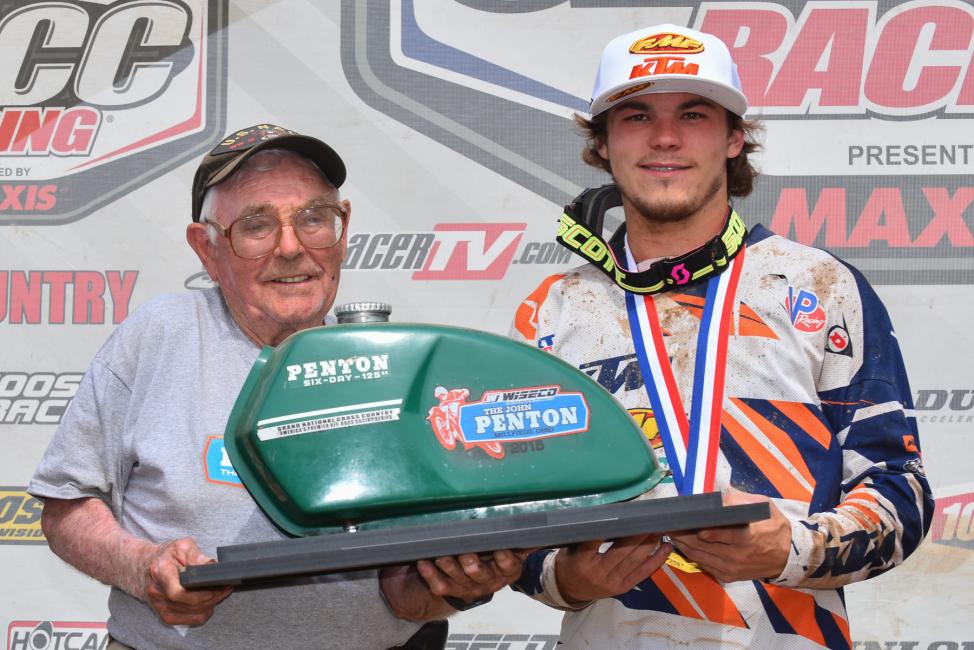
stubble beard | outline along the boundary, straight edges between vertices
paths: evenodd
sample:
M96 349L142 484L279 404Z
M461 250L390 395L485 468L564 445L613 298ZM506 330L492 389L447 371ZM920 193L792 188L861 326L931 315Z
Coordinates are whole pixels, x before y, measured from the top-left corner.
M636 211L639 216L647 222L666 223L673 223L686 220L693 216L712 200L720 191L723 185L723 179L717 175L704 191L681 200L659 195L651 197L628 191L625 186L617 182L621 195Z

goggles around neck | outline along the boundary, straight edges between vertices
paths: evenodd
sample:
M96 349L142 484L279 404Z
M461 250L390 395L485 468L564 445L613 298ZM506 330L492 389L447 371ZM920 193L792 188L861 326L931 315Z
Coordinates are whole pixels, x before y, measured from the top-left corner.
M615 183L587 189L565 207L559 223L556 241L596 266L623 290L636 294L649 295L661 293L673 288L683 286L720 273L727 268L729 262L743 247L747 229L741 217L731 209L722 231L706 244L681 256L659 260L643 271L631 270L619 262L611 245L601 237L606 211L622 205L622 198ZM613 244L620 239L625 228L621 228L612 238Z

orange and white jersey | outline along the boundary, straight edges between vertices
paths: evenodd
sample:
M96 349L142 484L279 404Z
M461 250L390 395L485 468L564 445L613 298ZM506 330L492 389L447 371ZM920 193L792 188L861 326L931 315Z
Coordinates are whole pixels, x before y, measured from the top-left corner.
M860 273L826 252L797 244L757 226L749 234L729 327L715 488L731 487L769 497L792 522L792 550L784 571L773 579L722 584L708 574L666 565L632 591L565 614L560 641L568 648L753 647L851 647L849 627L840 587L882 573L903 561L919 545L931 522L933 500L923 471L915 422L906 415L913 404L899 348L884 307ZM625 293L591 265L545 279L518 309L511 335L558 355L596 380L633 414L653 444L662 465L668 465L631 333ZM689 410L706 282L655 296L655 308L676 386ZM568 609L554 586L554 554L545 550L532 555L516 588L552 606ZM671 478L643 498L676 496Z

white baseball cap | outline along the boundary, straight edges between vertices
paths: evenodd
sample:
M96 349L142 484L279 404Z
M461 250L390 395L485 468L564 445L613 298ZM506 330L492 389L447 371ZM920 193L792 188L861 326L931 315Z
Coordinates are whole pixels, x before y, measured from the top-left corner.
M726 45L715 36L672 24L660 24L615 37L604 49L592 94L590 112L593 117L607 110L619 102L634 96L656 93L688 92L708 98L739 116L743 116L747 109L747 100L741 89L737 68Z

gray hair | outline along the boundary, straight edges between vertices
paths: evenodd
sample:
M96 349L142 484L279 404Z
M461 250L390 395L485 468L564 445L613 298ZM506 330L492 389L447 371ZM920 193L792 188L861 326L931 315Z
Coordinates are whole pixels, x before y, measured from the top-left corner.
M229 178L209 189L204 196L201 207L200 222L207 224L208 237L211 243L216 243L219 236L218 231L213 227L211 222L216 220L216 204L219 193L231 191L245 179L255 174L266 172L275 169L285 160L292 160L311 168L318 173L327 187L335 192L339 201L340 195L334 186L313 161L293 151L282 149L267 149L259 152L246 160Z

